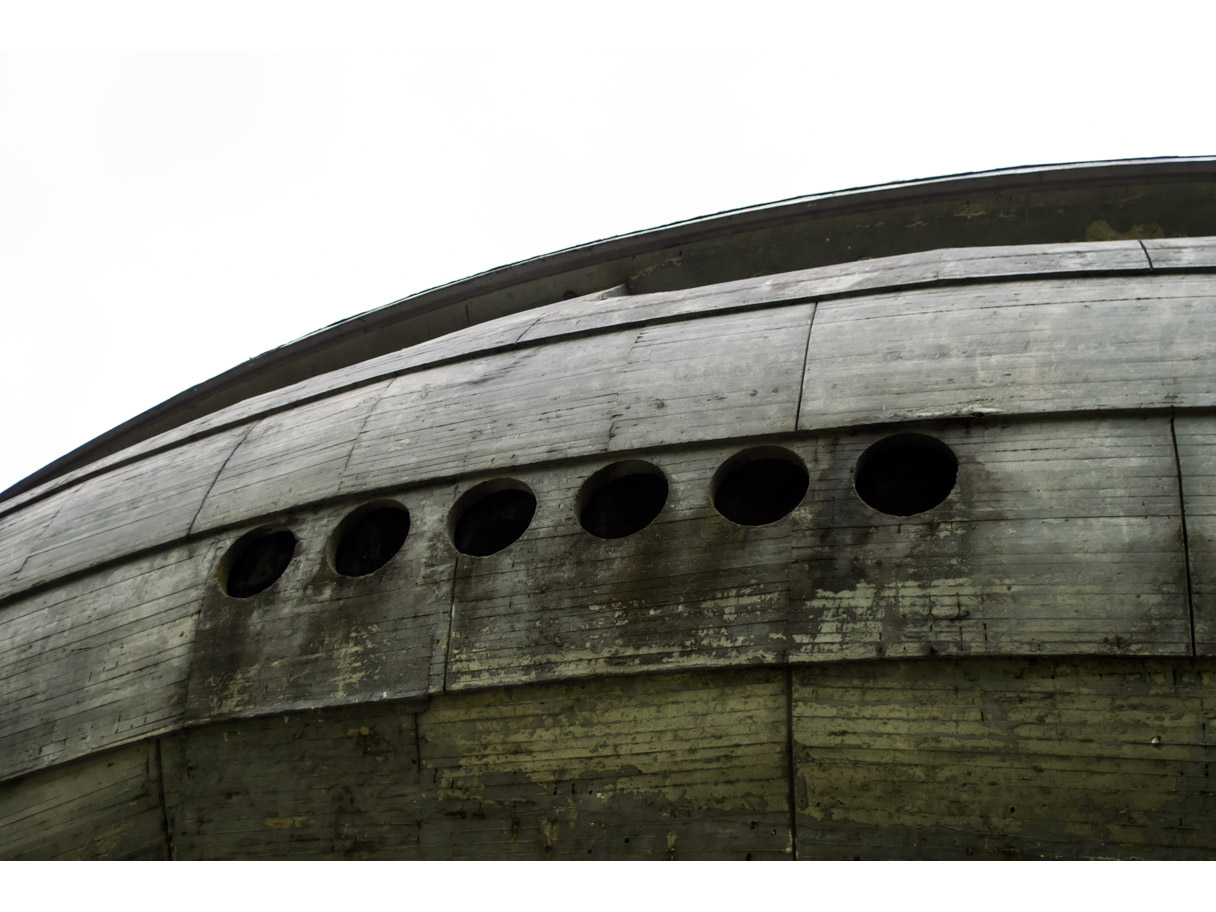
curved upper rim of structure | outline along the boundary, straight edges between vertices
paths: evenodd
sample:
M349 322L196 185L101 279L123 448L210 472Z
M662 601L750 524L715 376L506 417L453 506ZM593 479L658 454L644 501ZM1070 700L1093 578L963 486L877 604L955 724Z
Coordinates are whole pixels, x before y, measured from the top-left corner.
M418 293L340 321L253 358L175 396L68 453L1 493L3 501L104 457L233 403L507 314L621 285L631 292L674 289L816 266L942 248L1095 240L1216 235L1216 156L1159 158L1043 165L944 176L798 197L705 216L583 244L497 268Z

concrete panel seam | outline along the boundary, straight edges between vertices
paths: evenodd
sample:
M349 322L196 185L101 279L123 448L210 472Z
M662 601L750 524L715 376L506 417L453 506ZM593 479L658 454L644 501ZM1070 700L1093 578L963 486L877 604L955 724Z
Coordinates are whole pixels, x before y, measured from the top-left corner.
M376 411L376 407L383 398L383 394L377 403L368 408L360 422L358 430L351 437L350 446L343 464L343 468L337 477L341 479L345 478L349 469L350 461L355 451L367 425L372 415Z
M243 433L224 459L200 501L195 514L187 528L186 538L188 538L194 534L194 527L216 484L223 473L229 461L249 436L260 421L256 420L250 422Z
M799 382L799 389L793 431L798 431L801 410L806 383L807 367L809 359L809 350L813 329L814 320L818 310L818 301L811 302L811 311L808 326L801 376Z
M1137 241L1143 251L1149 266L1150 270L1155 270L1156 268L1153 263L1150 252L1142 240Z
M797 770L793 721L793 668L787 653L785 665L786 739L787 790L788 825L791 861L799 861L797 826L796 781Z
M1174 419L1171 415L1170 427L1177 479L1183 552L1183 563L1185 575L1190 641L1191 655L1197 656L1195 623L1193 601L1192 578L1190 563L1190 552L1186 518L1182 470Z
M162 829L165 842L166 860L172 861L176 860L176 853L173 841L172 830L169 824L166 796L162 747L164 736L155 739L155 756L157 768L158 799L160 804Z
M40 551L38 546L53 525L63 507L61 502L35 537L30 548L22 558L21 563L12 574L10 578L15 579L19 578L30 558ZM4 604L7 599L0 599L0 605Z
M447 683L450 660L452 636L456 603L456 590L459 573L459 555L457 555L453 569L450 596L447 638L444 647L443 661L442 692L446 693L448 689Z
M519 346L522 342L524 338L537 324L541 322L542 317L538 317L529 323L518 335L511 344L512 348Z

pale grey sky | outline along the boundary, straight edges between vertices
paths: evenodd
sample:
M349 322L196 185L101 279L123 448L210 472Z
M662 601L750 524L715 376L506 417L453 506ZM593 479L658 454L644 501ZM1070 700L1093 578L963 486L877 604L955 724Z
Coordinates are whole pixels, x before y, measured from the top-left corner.
M0 305L3 311L1 489L146 408L249 357L344 317L488 268L602 237L750 204L860 185L1025 164L1213 152L1205 26L1188 5L1157 4L1134 14L1117 4L1018 4L987 13L980 4L731 4L451 4L438 10L402 3L116 3L40 3L0 12L0 60Z

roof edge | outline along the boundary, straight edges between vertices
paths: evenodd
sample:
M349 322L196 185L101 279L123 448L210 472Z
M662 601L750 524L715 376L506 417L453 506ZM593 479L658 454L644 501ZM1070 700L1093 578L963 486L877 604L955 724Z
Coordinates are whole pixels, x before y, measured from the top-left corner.
M254 357L180 393L87 442L0 493L2 501L91 462L222 407L334 369L329 361L317 360L313 370L308 366L320 351L343 348L355 364L362 342L373 334L396 330L390 344L403 348L479 322L553 301L552 293L537 295L543 282L619 264L615 279L600 279L617 285L628 261L643 254L759 229L915 202L997 190L1012 191L1053 186L1074 188L1135 182L1216 181L1216 156L1154 158L1041 165L956 174L800 196L698 217L583 244L509 264L413 294L340 321ZM464 304L470 300L508 293L515 288L521 292L512 299L470 314Z

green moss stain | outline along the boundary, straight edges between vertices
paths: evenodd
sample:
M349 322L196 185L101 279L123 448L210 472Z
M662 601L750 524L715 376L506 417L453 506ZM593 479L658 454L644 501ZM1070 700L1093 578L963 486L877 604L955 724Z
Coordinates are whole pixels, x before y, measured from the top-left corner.
M1111 226L1106 219L1098 219L1089 224L1086 229L1086 241L1098 241L1156 239L1165 237L1165 231L1159 223L1135 224L1125 231L1120 231Z

